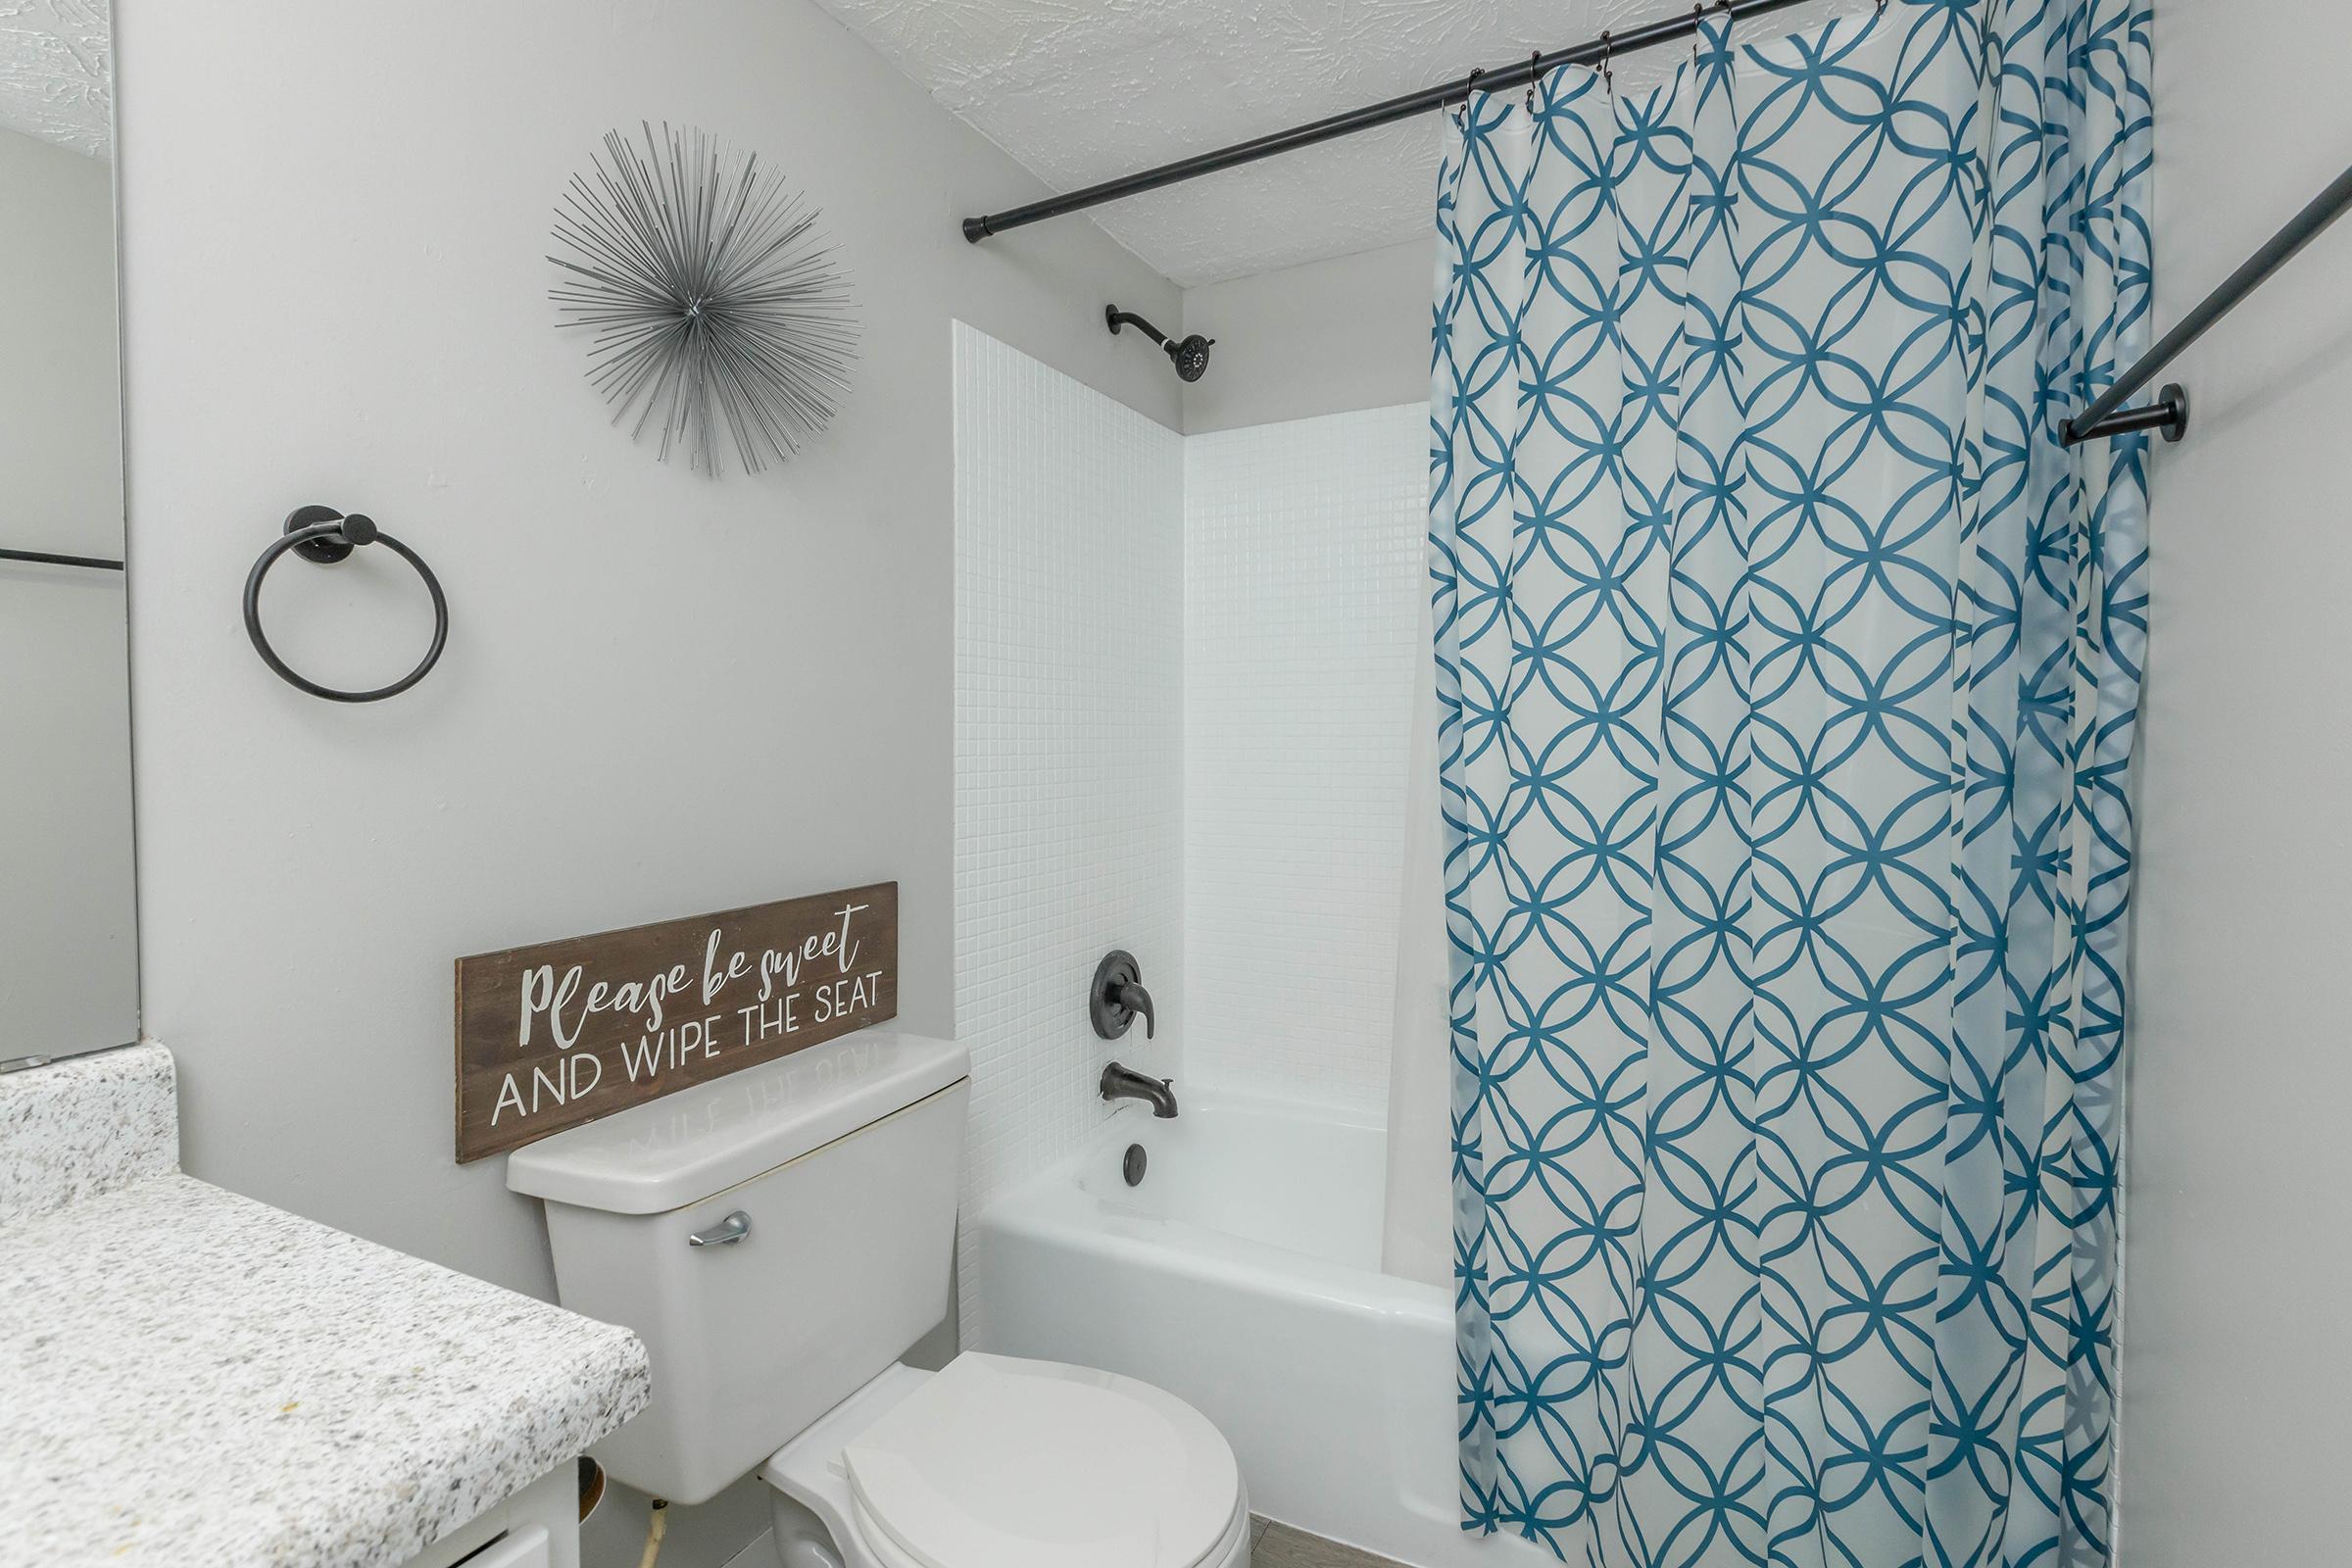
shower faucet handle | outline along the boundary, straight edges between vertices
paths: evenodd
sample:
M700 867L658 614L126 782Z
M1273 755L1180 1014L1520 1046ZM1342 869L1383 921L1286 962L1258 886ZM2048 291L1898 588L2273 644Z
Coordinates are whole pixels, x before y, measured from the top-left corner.
M1119 985L1114 996L1114 1001L1134 1014L1140 1014L1145 1022L1148 1040L1155 1038L1155 1011L1149 992L1139 984Z
M1097 1036L1107 1041L1125 1036L1137 1015L1144 1018L1148 1039L1155 1038L1155 1011L1150 993L1141 983L1140 966L1132 955L1116 949L1105 956L1095 972L1089 995L1089 1015Z

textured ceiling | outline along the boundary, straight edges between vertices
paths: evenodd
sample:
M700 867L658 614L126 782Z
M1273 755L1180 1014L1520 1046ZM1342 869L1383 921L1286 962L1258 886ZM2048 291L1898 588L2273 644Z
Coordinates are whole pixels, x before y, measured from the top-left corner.
M111 45L108 0L0 0L0 127L24 132L98 159L111 157Z
M956 115L1060 191L1332 114L1630 25L1689 12L1692 0L819 0ZM1406 240L1427 231L1439 143L1436 118L1426 117L1095 209L1099 224L1174 282L1189 286ZM1813 0L1746 26L1742 37L1797 31L1872 0ZM1657 82L1688 55L1666 45L1621 62L1615 79L1629 88Z

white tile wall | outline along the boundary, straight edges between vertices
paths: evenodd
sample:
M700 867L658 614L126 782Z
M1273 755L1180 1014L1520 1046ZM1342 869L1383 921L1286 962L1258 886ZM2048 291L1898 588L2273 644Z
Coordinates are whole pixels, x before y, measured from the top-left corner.
M1185 450L1185 918L1187 1074L1193 1082L1382 1114L1388 1086L1412 697L1424 669L1418 605L1426 589L1427 406L1419 404L1192 436Z
M956 1028L974 1057L960 1252L963 1344L987 1347L970 1218L988 1200L1072 1152L1106 1113L1095 1091L1102 1064L1113 1057L1163 1076L1177 1076L1183 1025L1182 889L1183 440L1176 433L959 322L955 329L956 516ZM1113 1047L1093 1036L1085 997L1096 961L1112 947L1136 953L1161 1013L1158 1041L1145 1045L1140 1027Z
M1104 1116L1094 1079L1112 1056L1186 1084L1266 1094L1378 1115L1386 1110L1412 695L1426 665L1417 614L1425 580L1426 406L1414 405L1183 438L971 328L956 326L956 832L957 1028L975 1059L963 1213L1064 1158ZM1096 960L1112 946L1136 952L1162 1011L1159 1042L1095 1040L1084 997ZM968 1222L961 1246L963 1344L985 1348L980 1256Z

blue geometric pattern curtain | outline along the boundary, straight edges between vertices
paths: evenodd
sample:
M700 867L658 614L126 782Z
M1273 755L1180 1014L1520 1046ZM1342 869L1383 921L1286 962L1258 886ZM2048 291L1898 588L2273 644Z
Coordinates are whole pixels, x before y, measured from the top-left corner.
M2057 431L2147 339L2150 27L2147 0L1892 0L1882 13L1754 48L1710 25L1673 81L1636 97L1582 70L1466 105L1440 184L1432 520L1450 940L1464 1527L1530 1537L1565 1559L1612 1568L2068 1566L2108 1561L2130 774L2144 631L2144 436L2063 449Z

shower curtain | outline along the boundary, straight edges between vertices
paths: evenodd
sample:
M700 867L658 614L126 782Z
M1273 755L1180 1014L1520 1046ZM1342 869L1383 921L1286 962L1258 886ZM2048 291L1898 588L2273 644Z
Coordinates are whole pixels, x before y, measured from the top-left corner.
M1764 46L1734 45L1718 20L1666 85L1637 95L1582 70L1465 105L1440 183L1431 531L1450 991L1461 1484L1466 1529L1528 1536L1565 1559L1608 1568L2072 1566L2108 1560L2130 770L2143 637L2144 437L2062 448L2058 428L2144 346L2148 314L2149 12L2145 0L1892 0L1882 10Z

